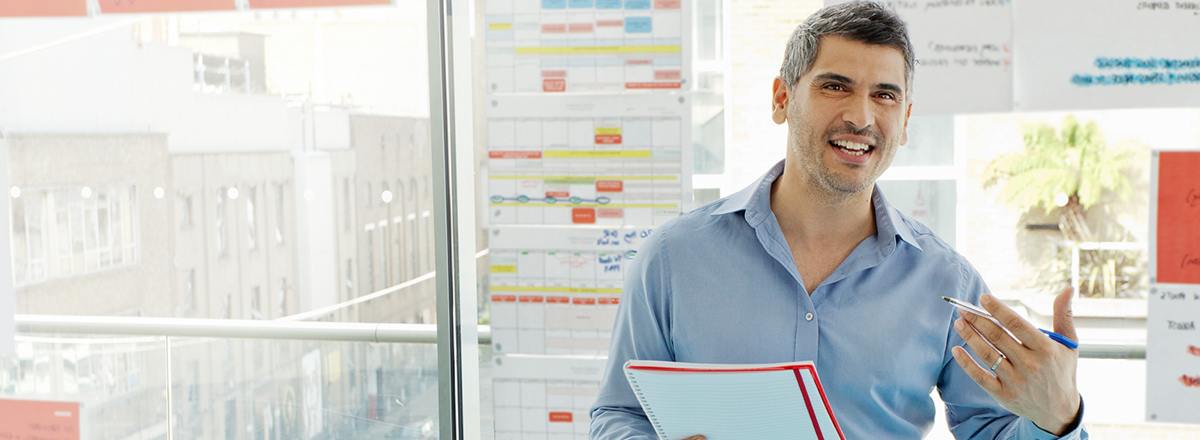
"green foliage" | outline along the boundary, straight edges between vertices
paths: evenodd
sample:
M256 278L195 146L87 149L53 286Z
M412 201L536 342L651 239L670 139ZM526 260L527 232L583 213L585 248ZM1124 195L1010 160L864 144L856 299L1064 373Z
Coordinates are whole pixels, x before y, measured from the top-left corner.
M1067 116L1059 130L1045 124L1039 124L1026 128L1024 135L1024 152L1000 156L987 165L984 178L984 188L1004 182L999 196L1002 203L1019 208L1039 207L1047 213L1057 208L1055 197L1060 193L1068 196L1086 211L1099 202L1104 191L1111 191L1124 201L1131 194L1131 184L1124 173L1135 153L1126 149L1112 149L1107 147L1094 122L1081 126L1073 117Z
M1076 243L1099 241L1130 241L1131 237L1126 228L1116 223L1108 202L1128 200L1132 193L1132 167L1138 156L1136 150L1109 148L1094 121L1082 126L1069 115L1057 130L1046 123L1025 127L1023 152L1003 155L989 163L984 174L984 188L1001 185L998 197L1000 202L1025 211L1024 219L1034 217L1037 212L1058 218L1060 236L1056 261L1042 268L1037 280L1046 291L1055 291L1070 280L1070 250ZM1080 294L1087 296L1119 297L1126 296L1139 287L1144 269L1143 257L1140 252L1106 251L1083 251L1080 255ZM1095 235L1088 224L1106 224L1113 223Z

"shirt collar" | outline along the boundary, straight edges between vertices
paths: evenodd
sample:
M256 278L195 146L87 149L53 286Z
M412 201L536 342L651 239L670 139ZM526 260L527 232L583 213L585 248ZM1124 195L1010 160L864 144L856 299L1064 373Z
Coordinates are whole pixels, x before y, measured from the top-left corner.
M772 214L770 203L771 187L775 180L782 175L785 162L781 160L753 184L727 197L718 208L712 212L713 217L745 210L745 219L752 227L756 227ZM872 194L872 200L875 213L877 232L878 237L897 237L921 251L914 232L895 208L889 204L877 185L875 185ZM886 246L886 242L880 241Z

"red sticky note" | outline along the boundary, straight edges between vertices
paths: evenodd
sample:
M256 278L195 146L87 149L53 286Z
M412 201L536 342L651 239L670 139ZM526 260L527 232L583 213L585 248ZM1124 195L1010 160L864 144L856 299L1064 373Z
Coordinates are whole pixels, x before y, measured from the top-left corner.
M1163 283L1200 284L1200 171L1200 152L1161 152L1159 156L1157 205L1156 282Z
M594 208L572 208L572 223L579 224L594 224L596 221L596 213Z

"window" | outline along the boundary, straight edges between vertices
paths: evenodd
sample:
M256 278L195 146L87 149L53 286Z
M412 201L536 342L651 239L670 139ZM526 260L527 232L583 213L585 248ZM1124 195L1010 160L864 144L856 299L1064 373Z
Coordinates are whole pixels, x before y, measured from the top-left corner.
M366 251L368 282L369 292L375 292L376 290L375 270L374 259L374 225L367 225L365 235Z
M137 262L139 241L135 186L127 184L93 184L95 185L22 189L18 197L12 199L12 246L15 284L21 286L131 265Z
M251 304L251 318L255 320L267 319L262 310L261 303L261 292L259 286L255 286L251 288L250 296Z
M277 302L278 317L288 316L288 311L287 300L288 292L291 287L288 283L287 278L280 278Z
M371 183L368 182L366 185L365 204L368 207L372 206L372 200L374 197L373 195Z
M354 290L354 280L353 276L354 270L353 259L347 259L345 263L345 267L343 276L344 282L345 299L351 299L355 297Z
M286 221L285 210L285 193L283 184L274 184L275 213L275 219L274 223L275 227L275 241L277 245L283 245L285 241L284 236L284 222Z
M225 188L218 188L216 196L216 213L215 222L217 246L217 255L223 257L227 255L227 249L225 211L225 200L226 192Z
M249 250L254 250L257 246L255 203L257 187L252 186L247 189L246 200L247 232L247 245Z
M352 186L350 178L343 178L342 213L342 222L344 231L350 231L353 221L351 213L352 213Z
M180 199L180 227L187 227L192 225L192 196L187 196Z
M181 294L181 310L185 313L193 311L195 306L195 269L189 269L184 272L181 282L180 290Z

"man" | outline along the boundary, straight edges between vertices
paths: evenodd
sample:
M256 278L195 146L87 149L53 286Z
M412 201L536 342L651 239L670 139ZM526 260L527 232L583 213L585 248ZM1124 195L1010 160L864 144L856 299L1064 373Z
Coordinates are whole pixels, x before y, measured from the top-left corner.
M935 416L930 391L936 386L945 404L950 430L959 439L1020 439L1087 438L1081 427L1082 401L1074 383L1077 352L1053 341L989 295L982 279L968 262L923 225L892 209L874 184L905 140L914 59L905 27L892 13L874 3L849 3L822 9L799 26L789 41L780 77L774 83L772 118L778 124L788 123L787 157L749 188L685 215L657 229L638 254L627 280L615 327L605 380L592 413L592 439L656 439L623 374L622 367L629 358L707 363L772 363L810 360L815 363L831 405L847 439L917 439L929 433ZM956 313L940 296L983 304L1020 342L986 319ZM1075 340L1067 289L1055 302L1055 331ZM984 365L976 364L962 345L969 346Z

